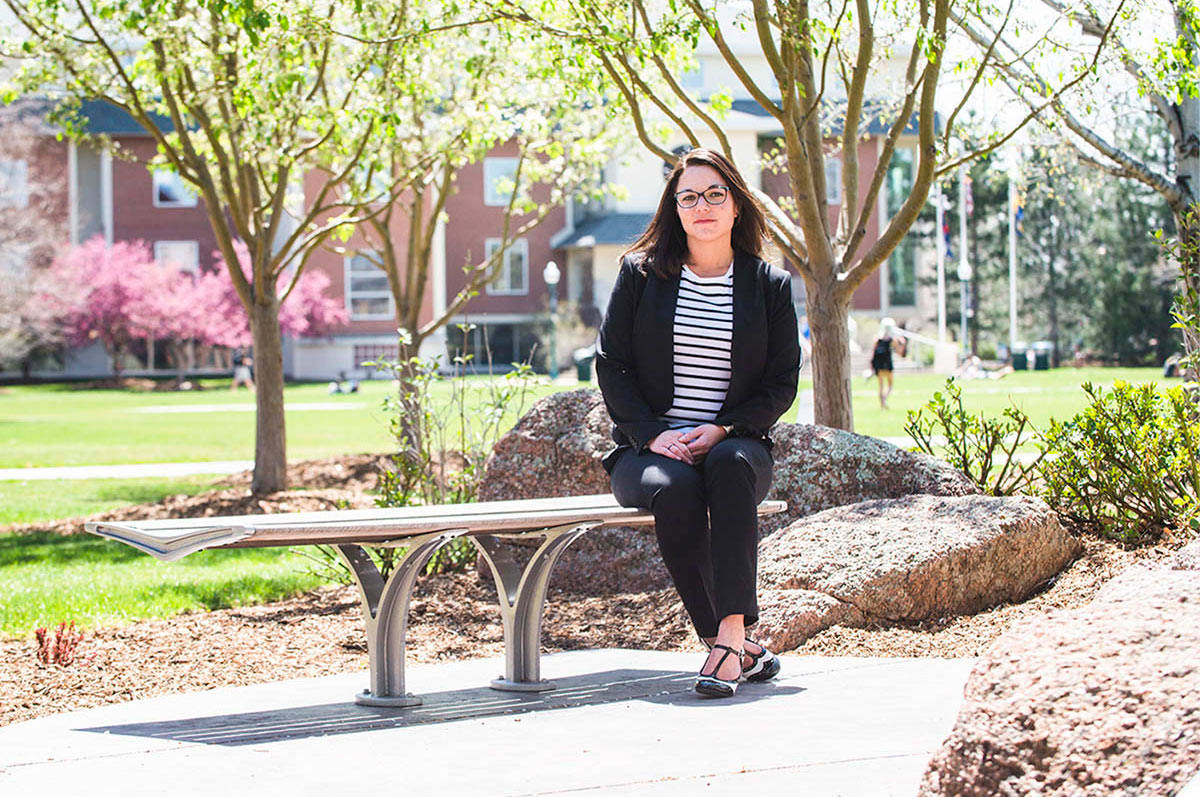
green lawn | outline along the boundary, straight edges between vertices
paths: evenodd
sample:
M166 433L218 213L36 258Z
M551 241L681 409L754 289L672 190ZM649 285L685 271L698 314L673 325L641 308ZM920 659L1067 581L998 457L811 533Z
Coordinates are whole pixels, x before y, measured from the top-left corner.
M152 503L170 495L183 494L192 495L209 490L220 476L192 476L171 478L115 479L0 481L0 526L89 515L134 504Z
M250 393L217 388L194 392L143 393L117 390L79 390L67 385L13 386L0 389L0 468L167 462L250 460L254 457L254 401ZM381 402L391 389L390 381L363 382L357 394L329 396L323 384L289 385L285 391L288 460L292 461L353 453L383 452L391 447ZM532 388L531 400L549 393L554 389L543 383ZM437 395L449 395L449 385L438 384Z
M37 627L50 627L62 621L72 621L84 628L125 624L139 619L167 617L189 610L206 610L277 600L318 586L322 580L306 572L302 558L284 549L204 550L175 563L163 563L126 546L86 534L68 536L41 533L26 535L0 534L0 635L27 636Z
M205 551L167 565L130 548L87 535L0 535L0 635L29 635L34 628L72 620L85 627L118 624L148 617L166 617L178 612L276 600L320 584L297 555L278 549ZM253 416L251 396L218 389L192 393L132 393L108 390L86 391L60 386L0 388L0 467L253 459ZM390 450L385 419L379 405L391 385L365 382L359 394L330 397L322 384L287 387L289 459L295 460L339 454ZM96 480L0 482L0 524L75 516L155 500L170 494L202 492L219 477L191 477L178 479ZM967 411L999 414L1013 399L1041 425L1050 417L1067 417L1085 406L1080 384L1088 380L1107 386L1118 378L1133 382L1160 381L1157 369L1058 369L962 383ZM902 437L906 410L921 407L946 381L937 375L899 373L888 411L878 408L875 382L856 375L853 388L857 432L885 437ZM557 389L541 383L525 405ZM304 408L305 404L332 404L345 409ZM204 404L209 411L168 412ZM795 407L783 419L795 420Z
M1065 419L1082 410L1087 398L1079 386L1089 381L1109 388L1117 378L1134 383L1155 382L1162 384L1179 384L1180 379L1164 380L1158 368L1060 368L1047 371L1027 371L1014 373L997 380L960 380L965 410L997 417L1013 402L1024 411L1040 429L1050 417ZM898 372L887 411L879 407L877 383L874 378L867 379L860 374L855 375L852 385L856 433L880 437L903 437L907 410L921 408L945 383L945 377L930 373L913 374ZM793 410L784 420L794 420L796 416Z

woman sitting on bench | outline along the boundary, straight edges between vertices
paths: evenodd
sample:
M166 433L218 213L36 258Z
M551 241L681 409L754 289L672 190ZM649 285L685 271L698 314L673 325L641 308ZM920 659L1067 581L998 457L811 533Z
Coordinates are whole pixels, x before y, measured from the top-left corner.
M740 680L765 681L779 673L779 659L744 633L758 618L756 583L758 533L756 507L770 488L773 464L767 432L794 402L801 356L789 275L760 259L767 223L735 167L718 152L695 148L682 156L670 174L651 225L625 254L599 334L596 371L619 446L604 458L615 496L622 505L646 507L654 513L659 549L697 632L711 650L696 681L696 691L710 696L732 696Z

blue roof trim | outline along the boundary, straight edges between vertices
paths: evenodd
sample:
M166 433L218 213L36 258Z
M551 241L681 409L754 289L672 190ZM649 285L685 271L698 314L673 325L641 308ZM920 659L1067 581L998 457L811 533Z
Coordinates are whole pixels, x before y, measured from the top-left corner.
M89 100L82 103L79 113L86 121L85 128L88 133L97 135L104 134L111 136L120 135L149 135L148 131L124 110L105 100ZM171 132L175 129L170 118L157 114L152 114L151 118L160 131Z
M653 217L653 213L611 213L600 216L590 217L579 223L573 233L560 243L557 248L566 248L578 246L590 246L610 244L623 245L632 244L646 228Z
M772 117L770 112L753 99L735 99L732 103L732 109L739 112L762 118ZM877 115L869 118L865 127L860 128L862 134L874 136L887 134L890 128L890 122L886 123ZM915 135L918 131L919 115L915 110L903 132ZM935 129L940 129L940 115L935 114ZM832 131L835 135L841 133L840 125Z

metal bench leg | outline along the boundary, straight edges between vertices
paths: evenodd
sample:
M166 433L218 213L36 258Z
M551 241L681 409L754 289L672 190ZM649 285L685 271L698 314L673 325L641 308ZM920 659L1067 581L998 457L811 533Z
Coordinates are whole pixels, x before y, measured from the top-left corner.
M471 537L491 569L499 595L505 640L505 676L491 681L491 688L507 691L547 691L555 688L554 683L540 679L540 648L543 611L548 584L552 569L559 556L578 537L599 525L598 520L546 529L544 540L522 572L503 543L496 536L484 535Z
M404 674L406 631L409 604L416 579L436 550L454 538L463 535L466 530L448 530L413 537L393 544L403 544L407 550L386 582L364 548L355 544L340 544L334 546L355 577L359 589L366 629L370 672L370 688L355 696L356 702L365 705L400 707L419 705L422 699L405 692Z

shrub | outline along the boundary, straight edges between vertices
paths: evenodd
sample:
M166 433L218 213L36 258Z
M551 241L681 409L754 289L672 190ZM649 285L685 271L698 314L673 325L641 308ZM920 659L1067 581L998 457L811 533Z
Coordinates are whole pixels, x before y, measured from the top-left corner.
M999 496L1019 492L1028 487L1042 455L1023 463L1015 454L1018 447L1036 433L1025 413L1015 406L1004 409L1003 418L990 418L983 415L972 415L964 409L961 389L953 379L948 379L943 391L936 392L924 408L908 412L905 430L915 442L917 450L943 459L961 471L986 493Z
M1200 427L1193 416L1194 407L1185 388L1177 386L1161 392L1154 384L1135 386L1118 380L1109 393L1089 383L1082 386L1090 399L1090 406L1065 423L1052 420L1042 437L1043 459L1040 464L1038 493L1057 511L1075 520L1093 524L1103 535L1128 542L1138 542L1165 527L1195 522L1200 496Z
M521 415L535 376L529 363L512 363L514 369L500 377L493 376L490 361L487 380L471 380L466 376L472 355L457 355L453 360L455 376L447 376L440 372L438 360L414 357L397 363L385 360L363 363L367 367L391 372L399 388L383 402L397 450L391 458L391 467L380 475L380 494L374 501L379 508L470 502L476 500L487 457L506 427L504 422L511 411ZM458 538L439 549L428 562L427 574L461 570L474 563L477 554L470 539ZM312 559L319 576L344 583L352 583L346 566L332 549L320 545ZM385 579L392 571L406 550L402 547L368 548ZM436 386L449 387L449 399L435 397ZM465 334L475 326L462 324L458 326Z
M75 662L79 644L82 640L84 634L76 628L74 621L69 622L60 622L56 628L52 639L47 628L43 627L35 629L35 634L38 644L36 655L39 662L46 666L57 664L64 667L69 666Z

